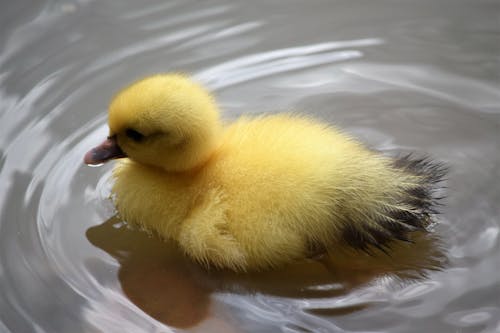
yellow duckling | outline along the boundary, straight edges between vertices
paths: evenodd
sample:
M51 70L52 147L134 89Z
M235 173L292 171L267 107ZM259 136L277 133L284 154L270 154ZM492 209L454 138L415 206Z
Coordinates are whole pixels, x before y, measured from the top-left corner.
M387 242L394 239L406 240L408 231L425 228L433 214L435 184L441 181L445 171L442 166L426 160L415 160L408 156L393 160L378 154L330 126L306 117L282 114L240 119L229 125L222 124L215 100L204 88L182 75L169 74L148 77L127 87L112 100L109 109L109 138L86 154L84 160L88 164L100 164L110 159L122 157L113 170L114 184L112 188L114 202L121 218L158 234L162 237L175 240L187 255L204 264L238 271L266 269L325 251L334 253L336 247L345 244L366 250L373 245L383 250Z

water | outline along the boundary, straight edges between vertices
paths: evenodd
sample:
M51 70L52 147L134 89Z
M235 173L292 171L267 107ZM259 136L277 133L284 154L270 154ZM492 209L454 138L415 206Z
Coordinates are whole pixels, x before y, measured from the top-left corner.
M22 1L1 3L0 22L0 332L484 332L500 332L499 180L500 176L500 4L496 1L477 0L365 1L131 1ZM147 74L172 71L190 72L215 92L228 120L243 114L295 109L339 125L374 148L387 152L422 151L450 165L447 202L431 236L416 235L415 245L395 247L392 256L346 253L333 258L301 262L275 272L242 276L221 272L206 272L182 257L171 244L164 244L117 221L108 198L111 163L94 169L82 164L83 154L106 135L106 106L113 94L126 84Z

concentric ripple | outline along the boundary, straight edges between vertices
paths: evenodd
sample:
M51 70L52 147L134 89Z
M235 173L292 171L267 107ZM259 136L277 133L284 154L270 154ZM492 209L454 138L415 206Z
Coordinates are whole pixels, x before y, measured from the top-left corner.
M22 0L0 5L0 278L0 332L363 332L493 332L499 330L500 268L499 180L500 176L500 86L498 74L498 4L485 0L400 2L381 0L360 3L349 1L284 2L280 1L117 1L56 1L31 3ZM446 204L431 235L415 234L413 244L394 244L390 256L342 250L330 257L304 261L276 271L243 275L205 270L185 258L173 244L164 243L119 221L109 200L111 163L93 169L82 163L83 154L107 136L106 107L113 94L129 82L154 72L185 71L208 86L217 95L227 120L240 115L295 110L335 123L373 147L388 153L415 151L428 154L451 166Z

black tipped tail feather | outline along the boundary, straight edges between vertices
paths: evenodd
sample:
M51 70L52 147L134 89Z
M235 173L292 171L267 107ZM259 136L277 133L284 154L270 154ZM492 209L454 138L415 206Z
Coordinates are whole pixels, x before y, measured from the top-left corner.
M426 229L432 221L434 215L438 214L437 208L444 197L438 193L443 189L442 184L445 179L448 169L444 164L432 161L429 157L417 158L409 154L394 159L391 167L412 176L415 181L400 188L399 194L394 198L389 208L384 209L384 213L369 217L371 223L346 223L343 230L342 239L350 246L369 252L370 248L377 248L386 253L389 247L388 243L393 240L410 241L408 234L413 231Z

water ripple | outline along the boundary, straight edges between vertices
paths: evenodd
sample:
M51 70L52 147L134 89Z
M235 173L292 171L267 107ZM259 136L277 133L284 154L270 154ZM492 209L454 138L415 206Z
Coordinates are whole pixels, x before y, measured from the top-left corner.
M196 74L197 78L215 90L250 80L284 72L338 62L362 57L362 52L357 50L347 50L332 52L326 52L342 48L370 46L382 44L383 40L375 38L369 39L325 43L289 48L250 55L215 66Z
M412 89L423 92L430 95L456 102L458 104L474 107L478 107L485 112L499 112L500 106L498 102L500 98L500 86L493 82L480 82L476 80L448 73L437 68L407 65L403 66L394 66L362 64L364 65L346 66L343 71L353 74L358 75L364 78L379 81L388 84Z

